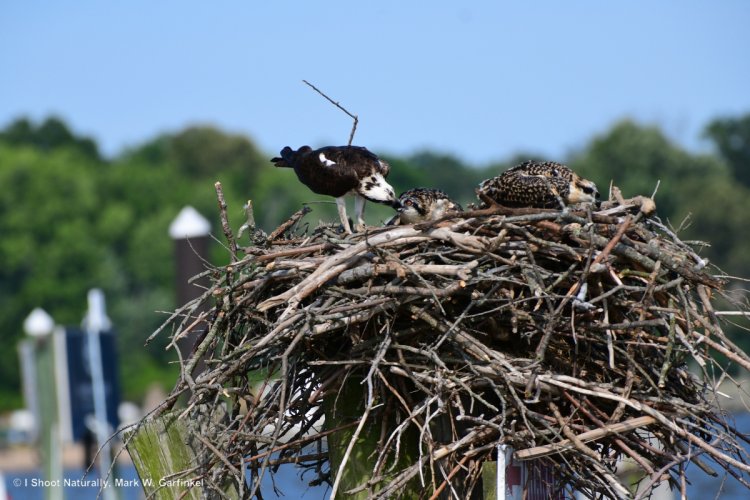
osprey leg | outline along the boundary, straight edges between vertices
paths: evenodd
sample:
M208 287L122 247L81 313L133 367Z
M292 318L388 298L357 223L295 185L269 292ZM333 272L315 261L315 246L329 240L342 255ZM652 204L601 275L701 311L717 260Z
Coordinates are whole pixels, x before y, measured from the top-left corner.
M356 193L354 196L355 218L356 217L355 227L355 231L360 232L364 230L366 224L363 217L366 199Z
M352 234L352 232L348 220L347 213L346 215L345 197L336 197L336 202L339 216L344 229L345 233Z

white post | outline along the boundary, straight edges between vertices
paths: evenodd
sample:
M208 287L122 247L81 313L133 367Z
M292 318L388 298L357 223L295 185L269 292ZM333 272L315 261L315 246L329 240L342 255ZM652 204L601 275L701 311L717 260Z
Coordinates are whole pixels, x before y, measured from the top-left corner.
M111 323L106 314L104 295L100 289L93 289L88 292L88 311L84 320L84 328L86 332L88 341L88 351L92 384L95 415L95 432L99 449L99 466L100 484L105 486L111 463L111 451L109 441L110 432L106 409L106 393L104 383L103 369L101 353L100 334L110 328ZM104 500L114 500L114 489L105 487L101 489Z
M53 335L54 359L55 359L54 368L58 409L58 417L60 442L64 445L73 442L72 421L70 390L70 382L67 356L66 333L65 328L59 326L54 329Z
M35 369L35 359L36 355L35 344L31 341L26 340L19 345L19 350L21 361L23 389L26 402L34 417L34 441L39 436L40 414L37 387L37 375ZM54 321L50 315L41 308L34 308L24 321L23 327L26 334L30 337L36 339L40 339L49 336L54 330Z
M42 308L35 308L24 321L23 326L26 334L34 339L31 344L28 360L33 362L33 380L29 381L34 384L31 389L34 393L31 399L36 406L36 422L42 459L42 465L44 478L49 481L62 483L62 460L61 445L57 428L57 416L58 418L54 370L55 360L54 345L51 338L55 325L53 320ZM63 487L45 489L44 494L46 500L63 500Z
M507 445L502 444L497 446L497 459L496 482L496 496L497 500L506 500L506 477L505 473L507 464L505 452L506 452Z
M19 343L19 353L21 362L23 390L26 403L34 418L33 441L37 440L40 434L40 421L39 396L37 388L37 375L35 367L36 349L34 341L26 340ZM24 321L23 326L25 332L30 338L39 339L48 336L54 331L54 321L48 313L40 308L35 308Z
M40 414L37 387L37 375L35 369L35 348L32 340L24 340L19 343L18 347L22 376L22 388L27 409L31 414L33 418L33 426L31 438L32 442L37 442L40 434Z

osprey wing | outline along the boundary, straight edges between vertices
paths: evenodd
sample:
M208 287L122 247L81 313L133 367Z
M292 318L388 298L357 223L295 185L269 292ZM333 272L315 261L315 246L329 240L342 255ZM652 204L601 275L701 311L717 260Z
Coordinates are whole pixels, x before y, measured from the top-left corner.
M342 161L341 155L337 154L337 147L327 147L308 151L301 155L298 155L294 164L294 169L300 181L315 193L337 197L341 197L355 189L359 183L356 174L347 161Z

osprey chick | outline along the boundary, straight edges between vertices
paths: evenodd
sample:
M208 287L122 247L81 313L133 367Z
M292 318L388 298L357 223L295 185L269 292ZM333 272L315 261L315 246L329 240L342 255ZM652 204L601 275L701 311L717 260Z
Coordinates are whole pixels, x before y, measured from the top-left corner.
M402 193L399 197L399 202L401 206L398 210L398 215L391 220L389 224L394 223L397 217L402 224L411 224L439 219L448 212L453 211L463 211L462 207L454 201L442 190L429 188L414 188Z
M560 208L560 199L567 205L598 202L599 194L596 186L593 182L581 177L566 166L556 162L546 161L542 162L534 161L527 161L521 164L509 169L498 176L484 181L479 185L479 193L493 201L504 206L515 207Z
M390 171L390 166L364 147L352 146L329 146L314 150L308 146L302 146L296 151L287 146L282 149L279 156L270 160L278 167L293 168L300 181L316 193L335 197L340 219L345 231L351 234L351 229L346 215L345 196L352 193L355 199L356 230L360 231L366 226L363 218L365 199L399 208L393 189L385 180Z

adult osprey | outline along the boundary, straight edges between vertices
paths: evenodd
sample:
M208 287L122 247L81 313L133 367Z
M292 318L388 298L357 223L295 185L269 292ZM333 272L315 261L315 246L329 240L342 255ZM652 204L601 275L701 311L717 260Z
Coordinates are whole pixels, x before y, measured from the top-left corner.
M560 163L548 161L541 162L535 161L528 161L509 169L498 176L484 181L479 185L479 193L485 197L499 204L512 207L560 208L560 199L566 205L589 202L588 203L598 202L599 194L596 186L592 181L582 178L568 167Z
M388 224L393 224L397 219L403 224L412 224L427 221L436 220L444 216L448 212L455 211L459 212L463 210L461 206L450 198L446 193L439 189L427 188L413 188L401 194L399 197L400 208L398 210L398 215L389 221Z
M399 208L399 204L392 188L385 180L390 171L390 166L364 147L352 146L329 146L314 150L308 146L302 146L296 151L287 146L282 149L279 156L270 160L278 167L293 168L300 181L316 193L335 197L340 219L345 231L351 233L346 211L345 198L346 194L354 194L355 200L356 231L361 231L366 224L363 218L365 199Z

